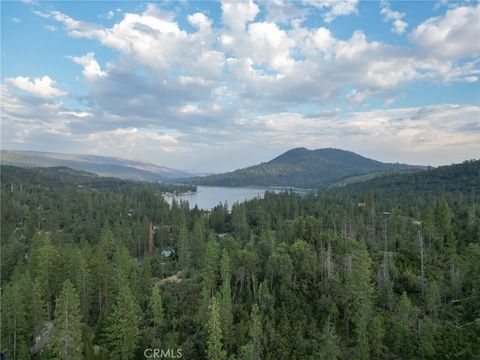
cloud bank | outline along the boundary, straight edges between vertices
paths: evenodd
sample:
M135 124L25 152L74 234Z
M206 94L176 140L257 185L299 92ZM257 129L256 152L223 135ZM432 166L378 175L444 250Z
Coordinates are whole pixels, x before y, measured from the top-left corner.
M401 108L391 105L405 87L416 82L434 82L445 85L461 82L478 82L480 47L480 6L461 6L446 10L444 15L430 18L411 28L405 20L405 14L392 9L390 4L382 2L379 13L397 35L405 34L409 45L395 45L371 39L360 28L344 39L336 36L329 25L341 16L359 16L358 2L354 0L292 3L277 0L262 5L251 0L243 2L221 2L221 22L215 22L207 13L191 12L183 18L192 28L181 26L176 15L152 3L139 13L119 13L113 18L119 20L110 26L83 21L58 11L39 12L41 19L66 32L71 39L90 39L117 54L117 60L101 64L93 51L67 56L66 60L77 64L83 80L89 91L81 99L83 106L76 108L62 104L58 99L68 95L48 75L32 79L22 75L6 79L2 85L3 139L10 146L54 146L56 151L66 144L71 151L105 153L143 158L168 165L193 166L187 157L198 156L194 163L206 170L226 170L233 166L227 157L215 161L219 149L245 154L245 145L250 150L236 167L256 162L255 154L261 153L266 157L294 146L324 147L331 146L347 148L381 160L436 164L463 159L478 153L480 108L476 105L443 104ZM314 27L304 24L304 19L312 9L319 10L325 24ZM337 103L338 110L313 116L307 112ZM379 110L366 105L376 101L382 103Z

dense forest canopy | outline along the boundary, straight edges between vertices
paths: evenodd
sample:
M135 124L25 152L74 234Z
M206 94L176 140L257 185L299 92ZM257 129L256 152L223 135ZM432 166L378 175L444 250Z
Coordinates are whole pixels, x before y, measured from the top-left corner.
M12 359L145 359L145 349L169 349L187 359L471 359L480 357L480 211L479 160L413 174L399 174L301 196L292 192L266 193L264 198L233 205L231 212L222 203L211 211L189 208L188 202L166 204L162 193L189 190L185 187L104 179L64 168L38 169L1 168L1 253L2 325L1 350Z

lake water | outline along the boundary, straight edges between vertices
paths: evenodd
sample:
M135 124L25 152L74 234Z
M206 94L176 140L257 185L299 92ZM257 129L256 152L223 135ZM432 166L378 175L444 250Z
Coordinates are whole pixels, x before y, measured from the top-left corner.
M164 197L166 201L171 204L174 198L178 201L183 200L188 201L191 208L198 206L199 209L210 210L221 203L227 202L229 209L236 202L240 202L252 199L256 197L262 198L267 190L270 191L279 192L283 190L277 188L253 187L228 187L206 186L197 186L197 192L193 193L188 193L176 195L169 195Z

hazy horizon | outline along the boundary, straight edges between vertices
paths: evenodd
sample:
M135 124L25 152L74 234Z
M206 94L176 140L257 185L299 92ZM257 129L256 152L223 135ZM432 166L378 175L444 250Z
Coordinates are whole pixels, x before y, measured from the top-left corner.
M150 163L158 166L162 166L177 170L185 171L194 173L205 174L209 174L227 172L234 171L242 168L229 168L215 172L209 169L198 169L180 168L172 166L167 166L164 164L148 161L143 160L145 159L120 156L110 156L101 154L87 153L80 153L56 152L36 150L24 150L9 148L1 148L0 151L17 151L24 152L45 153L49 154L70 155L82 155L106 157L119 158L117 159L127 160ZM405 163L397 161L393 161L390 163L396 163L412 165L425 166L437 167L438 166L445 166L462 163L462 162L470 160L477 160L478 158L473 157L471 158L462 160L458 162L454 162L435 165L424 163L426 164L414 163ZM262 163L270 161L288 151L294 149L292 148L284 151L275 155L268 159L260 160L256 163L248 164L245 167L253 166ZM379 161L378 159L367 157L361 154L356 153L359 155L373 160ZM325 149L327 148L311 149L307 148L307 150L314 150ZM347 149L342 149L336 148L341 150L352 151Z

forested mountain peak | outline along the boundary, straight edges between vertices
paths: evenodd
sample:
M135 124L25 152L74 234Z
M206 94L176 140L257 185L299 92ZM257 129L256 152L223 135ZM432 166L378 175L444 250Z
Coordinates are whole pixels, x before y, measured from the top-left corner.
M333 148L326 148L311 150L304 147L299 147L287 151L267 162L227 173L197 178L190 180L198 184L209 185L238 186L282 186L305 187L317 187L334 182L346 177L373 172L388 170L413 170L419 167L402 164L384 163L364 157L351 151Z
M269 163L296 163L299 161L306 162L310 161L329 162L337 162L339 161L355 163L361 162L368 165L373 166L377 165L379 169L384 168L384 164L378 161L366 158L351 151L334 148L323 148L311 150L304 147L300 147L289 150L270 161Z

